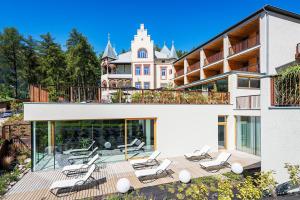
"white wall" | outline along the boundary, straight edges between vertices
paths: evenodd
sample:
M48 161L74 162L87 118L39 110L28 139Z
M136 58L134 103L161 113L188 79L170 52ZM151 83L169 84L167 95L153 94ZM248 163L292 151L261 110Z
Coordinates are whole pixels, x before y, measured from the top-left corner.
M276 74L275 68L291 62L295 60L296 46L297 43L300 43L300 20L298 20L276 14L270 14L269 17L269 50L268 48L269 54L269 74Z
M112 105L90 104L53 104L41 103L37 104L33 103L24 103L24 119L30 121L51 120L104 119L137 118L157 118L157 148L163 153L162 156L177 156L200 148L206 144L211 146L213 151L217 151L218 147L218 115L229 115L232 111L232 105L128 105L116 104ZM233 138L228 138L228 140L234 140L233 128L230 135Z

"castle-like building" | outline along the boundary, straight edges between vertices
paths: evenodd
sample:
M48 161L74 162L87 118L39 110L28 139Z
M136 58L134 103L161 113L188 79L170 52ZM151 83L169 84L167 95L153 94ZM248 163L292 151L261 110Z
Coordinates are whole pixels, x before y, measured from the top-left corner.
M116 88L133 87L140 89L154 89L167 87L168 85L174 77L174 72L172 63L178 58L173 42L170 50L165 43L163 47L159 52L155 50L154 43L144 26L144 24L141 24L134 38L131 42L131 46L130 51L124 53L118 54L112 46L109 38L103 55L101 64L102 70L101 82L102 80L102 87Z

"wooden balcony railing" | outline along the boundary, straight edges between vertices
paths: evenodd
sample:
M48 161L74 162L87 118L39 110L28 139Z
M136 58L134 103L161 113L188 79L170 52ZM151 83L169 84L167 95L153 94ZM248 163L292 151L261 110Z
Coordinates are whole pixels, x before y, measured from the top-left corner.
M251 65L244 67L242 67L235 70L237 71L242 71L251 72L255 72L260 73L260 68L259 64L255 64L257 65Z
M229 100L230 96L228 92L209 92L195 91L173 90L144 89L126 88L103 88L95 86L90 86L86 87L66 87L52 88L52 95L50 98L49 93L38 93L42 95L47 95L47 97L40 97L43 98L48 98L49 102L60 102L83 103L88 103L92 102L99 103L114 103L137 104L229 104ZM36 87L38 88L43 89L40 87Z
M184 69L181 69L175 72L175 78L180 76L184 75Z
M207 65L218 61L223 59L223 51L221 51L213 55L206 58L205 57L204 64L205 65Z
M194 71L198 69L200 69L200 62L201 61L197 62L189 66L188 65L187 72L188 73Z
M251 95L247 96L242 96L236 97L236 109L260 109L260 95Z
M256 35L240 42L236 44L229 48L229 56L236 54L245 50L253 47L257 45L259 45L260 41L259 34Z
M283 76L275 76L271 77L271 90L270 88L271 94L271 105L274 106L288 107L289 106L295 106L299 107L300 105L300 73L289 76L281 77Z

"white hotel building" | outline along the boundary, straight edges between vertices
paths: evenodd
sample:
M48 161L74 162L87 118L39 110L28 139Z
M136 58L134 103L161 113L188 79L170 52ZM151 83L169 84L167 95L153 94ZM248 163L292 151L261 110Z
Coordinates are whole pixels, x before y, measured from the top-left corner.
M171 54L164 50L160 52L154 51L153 43L142 25L131 44L131 51L123 54L117 55L111 46L109 41L103 59L103 65L108 73L103 74L103 86L110 86L117 87L113 81L128 80L128 84L140 88L162 88L164 83L161 76L163 67L167 68L166 81L175 74L173 81L177 89L193 90L200 89L208 94L212 91L228 93L230 97L223 103L212 104L202 103L193 104L185 103L160 104L156 103L140 104L123 103L117 104L85 103L45 103L37 102L24 104L24 119L32 122L33 151L33 170L43 169L43 162L46 158L56 169L61 167L58 161L58 154L45 153L43 149L52 146L60 146L65 150L72 147L71 143L83 138L90 138L95 141L103 156L109 155L108 161L131 159L130 152L123 153L114 149L117 145L130 143L135 137L146 143L145 152L148 153L156 149L162 152L161 157L181 156L205 145L211 146L213 151L239 151L259 159L261 163L261 170L275 170L277 181L282 182L288 179L284 163L288 162L300 165L300 107L291 107L278 106L272 103L272 93L271 76L277 74L278 68L289 63L295 62L295 49L300 40L300 15L270 6L266 6L202 44L187 54L175 61L174 47L171 48ZM170 72L172 60L174 61L174 71ZM145 66L150 75L145 76ZM133 74L139 68L140 75Z

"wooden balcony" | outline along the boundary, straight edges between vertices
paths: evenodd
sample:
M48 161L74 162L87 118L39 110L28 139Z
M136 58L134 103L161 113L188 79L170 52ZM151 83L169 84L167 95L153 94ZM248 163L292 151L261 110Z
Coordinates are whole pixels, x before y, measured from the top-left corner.
M189 66L188 65L187 72L188 73L189 73L196 70L200 69L200 62L201 61L197 62Z
M219 61L223 59L223 51L221 51L213 55L206 58L205 57L204 64L205 65L206 65Z
M242 67L235 70L237 71L242 71L251 72L255 72L260 73L260 68L259 64L254 64L256 65L252 65L244 67Z
M179 77L180 76L184 75L184 69L181 69L175 72L175 78Z
M233 46L229 48L229 56L233 55L248 49L253 47L257 45L259 45L260 41L259 34L256 35L240 42L236 44L232 45Z

